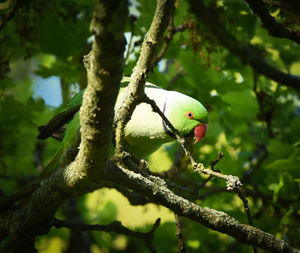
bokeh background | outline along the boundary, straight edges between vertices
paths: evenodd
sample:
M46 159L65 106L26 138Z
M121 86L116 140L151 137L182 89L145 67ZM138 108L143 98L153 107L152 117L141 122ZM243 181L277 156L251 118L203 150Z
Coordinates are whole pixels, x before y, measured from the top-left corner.
M179 29L174 35L164 56L150 75L149 81L166 89L175 90L193 97L202 102L209 111L209 121L207 135L194 149L195 157L206 166L218 158L218 151L225 155L215 167L223 173L241 177L255 226L286 241L295 247L299 247L300 221L299 205L300 161L299 151L300 111L299 90L282 85L257 73L217 42L203 23L197 23L186 1L178 0L175 5L174 26ZM93 40L89 31L93 8L93 0L74 0L64 1L54 0L50 1L19 1L7 9L0 9L1 19L0 42L0 182L2 194L9 195L32 181L43 167L48 163L59 145L55 139L37 140L37 127L44 124L75 94L86 86L86 73L82 60L91 50ZM57 218L81 221L87 224L108 224L116 219L132 230L149 231L158 217L163 219L155 234L154 243L157 252L177 252L174 215L170 210L152 203L134 206L116 189L102 189L68 201L57 213ZM147 159L151 170L165 177L170 184L174 184L174 192L192 200L196 203L223 211L244 223L248 222L242 202L235 193L225 191L225 182L219 179L212 179L202 188L201 183L208 177L194 173L176 142L164 146ZM218 13L220 21L241 43L252 43L260 52L262 58L281 71L300 76L300 45L290 40L272 37L252 12L246 2L241 0L223 1L206 1ZM143 241L114 233L100 232L78 232L53 228L48 235L40 237L36 243L39 253L59 252L149 252ZM124 75L130 75L138 57L142 40L151 23L155 8L155 1L130 1L130 16L127 21ZM183 218L184 234L188 252L253 252L251 247L240 243L229 237ZM283 7L268 5L270 13L282 24L300 33L299 18L287 15ZM8 16L15 9L13 16L8 20Z

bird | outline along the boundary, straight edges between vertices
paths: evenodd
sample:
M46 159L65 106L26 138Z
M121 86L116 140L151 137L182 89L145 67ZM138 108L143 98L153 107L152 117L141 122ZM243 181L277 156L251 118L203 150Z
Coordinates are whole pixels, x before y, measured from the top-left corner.
M145 93L149 98L153 100L161 111L182 136L188 136L193 138L196 145L205 135L207 129L208 117L208 113L205 107L198 101L191 97L176 91L166 90L147 81L145 87ZM157 150L162 144L170 142L176 139L175 135L160 116L152 110L151 104L143 103L139 103L136 107L124 130L124 136L126 149L135 157L139 159L145 158ZM64 108L45 125L38 128L39 132L38 139L45 139L51 136L62 141L60 147L52 160L47 167L51 167L58 162L61 156L66 149L75 139L77 132L80 127L79 110L82 103L84 90L81 90L66 104ZM123 77L120 90L115 105L115 113L117 113L122 104L125 93L130 81L130 77Z

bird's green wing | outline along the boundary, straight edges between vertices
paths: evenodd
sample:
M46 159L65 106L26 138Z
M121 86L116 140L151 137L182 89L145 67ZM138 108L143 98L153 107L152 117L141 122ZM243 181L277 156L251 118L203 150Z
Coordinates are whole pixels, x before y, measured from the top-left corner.
M39 134L37 138L40 139L45 139L51 136L57 139L62 139L60 135L59 131L65 124L72 120L72 119L77 111L78 112L82 103L83 97L83 96L85 89L83 89L70 100L57 115L54 116L47 124L48 125L38 127ZM130 77L128 77L124 76L121 81L121 87L123 87L127 86L130 81Z
M43 171L40 173L39 178L43 178L51 173L51 171L59 165L61 158L61 156L66 149L74 140L76 136L77 131L80 127L79 112L82 102L85 89L84 89L74 96L63 108L59 113L52 118L50 120L45 126L38 127L39 134L38 137L40 139L45 139L51 136L62 141L57 151ZM123 87L127 86L130 81L130 77L123 77L121 82L121 86ZM124 89L122 88L120 94ZM68 124L66 128L63 127ZM63 131L59 131L62 129L63 128Z
M76 112L79 111L82 101L84 90L82 90L71 99L58 114L53 117L47 124L48 125L38 127L39 134L37 138L40 139L45 139L51 136L55 138L60 139L54 134L58 132L59 132L60 129L73 118Z
M54 156L52 157L50 161L47 165L38 176L40 178L44 178L52 172L60 164L63 152L65 151L67 147L71 145L75 139L77 134L77 132L80 126L79 111L74 114L74 115L72 119L68 124L68 125L65 132L63 140L60 144L58 149Z
M190 97L180 93L172 91L168 91L150 83L146 83L145 88L145 92L150 98L154 100L156 104L177 130L183 135L192 135L196 138L197 142L204 136L206 130L207 116L207 111L200 102ZM148 156L156 150L163 144L174 140L174 136L170 135L170 131L159 115L153 111L150 105L145 103L140 103L135 109L131 118L125 128L125 142L126 146L131 153L138 158L142 158ZM75 139L78 129L80 128L79 111L82 101L84 90L83 90L73 98L60 113L50 120L48 124L40 130L39 138L46 138L52 135L65 124L68 123L64 138L57 152L49 166L57 165L61 155L65 150ZM115 113L118 113L118 109L122 105L126 87L130 80L127 76L122 79L121 88L115 106Z

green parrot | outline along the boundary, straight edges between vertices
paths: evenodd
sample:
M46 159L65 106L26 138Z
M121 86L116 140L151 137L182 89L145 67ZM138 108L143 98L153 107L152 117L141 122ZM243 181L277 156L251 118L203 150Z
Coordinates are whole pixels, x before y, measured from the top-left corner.
M178 92L165 90L153 84L147 82L145 85L145 92L149 98L154 100L157 105L172 124L179 132L183 136L192 136L197 144L206 134L208 113L204 106L196 100L188 96ZM153 112L151 106L145 103L141 103L136 107L130 120L125 127L125 143L127 149L137 158L144 158L154 152L163 144L175 140L175 136L157 113ZM44 126L39 127L38 139L44 139L51 136L60 140L61 133L65 131L62 141L61 146L55 156L47 167L52 166L58 162L61 155L68 146L74 141L77 131L80 126L79 111L82 101L84 90L75 95L72 99L61 112L55 116ZM115 114L120 107L128 84L130 80L127 76L122 79L120 91L115 106Z

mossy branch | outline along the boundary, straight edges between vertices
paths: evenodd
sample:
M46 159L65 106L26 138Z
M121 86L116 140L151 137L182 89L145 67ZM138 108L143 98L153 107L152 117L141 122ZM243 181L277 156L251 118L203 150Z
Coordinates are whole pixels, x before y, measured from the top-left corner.
M116 185L124 191L129 188L145 197L144 201L149 200L167 207L179 215L186 217L212 229L229 235L245 243L258 246L273 252L300 252L283 241L278 239L271 235L256 228L242 224L223 212L199 206L171 192L162 179L133 172L138 170L132 162L130 164L132 171L123 168L108 161L108 153L110 149L114 104L122 74L122 69L124 42L123 34L124 28L124 23L120 15L126 15L125 4L115 0L108 1L97 1L94 18L91 29L95 36L94 53L88 73L89 84L85 95L81 112L81 144L79 153L75 161L66 168L61 168L40 184L27 201L20 205L19 209L5 215L5 219L1 220L0 235L9 237L6 249L22 252L28 252L34 250L34 239L36 235L48 233L54 215L64 200L75 194L81 194L108 185ZM142 101L144 93L144 84L159 42L168 24L170 8L173 8L174 1L168 0L159 0L154 20L144 42L140 58L132 76L125 102L117 119L117 152L123 149L123 130L137 103Z
M272 235L254 227L240 223L236 220L223 212L197 205L173 193L164 185L160 184L159 187L156 183L140 174L133 171L122 168L110 163L108 171L104 174L104 178L119 185L126 186L126 187L143 195L153 202L163 205L173 211L180 216L184 216L214 230L224 233L231 236L244 243L257 246L275 253L299 253L300 251L290 246L284 241L277 238Z
M140 99L144 94L144 86L146 81L147 73L151 70L153 61L158 47L162 39L169 22L171 11L174 7L174 0L158 0L155 13L149 30L145 37L143 42L142 47L139 58L131 76L130 82L120 109L117 116L116 121L116 145L115 158L118 159L122 156L124 149L124 129L127 123L130 119L133 112L137 104L141 102Z
M101 176L101 172L107 165L108 160L111 147L112 133L112 126L114 118L114 107L119 90L120 82L123 75L123 54L126 42L123 34L125 27L125 23L119 20L126 20L128 14L127 1L100 1L95 7L94 16L90 28L91 31L94 35L93 56L90 62L90 68L88 68L88 85L83 97L83 102L80 111L81 139L80 150L75 160L80 167L79 173L81 178L86 176L89 181L97 181ZM71 165L69 172L74 170L74 166ZM71 177L69 183L74 183ZM71 173L66 174L71 176Z
M75 160L66 168L60 169L46 179L41 181L39 185L28 199L24 200L17 209L6 213L0 224L0 234L3 238L7 237L6 244L3 249L10 252L35 252L34 243L35 236L48 233L51 226L51 221L64 200L75 194L82 194L94 187L93 183L101 177L101 172L107 164L111 143L112 124L114 116L114 106L117 95L119 91L119 86L123 73L123 55L125 47L124 29L126 24L122 21L127 18L128 12L127 1L109 0L97 0L95 6L94 14L91 26L91 32L95 35L93 48L94 56L91 62L91 67L88 72L88 86L84 95L83 102L81 109L81 141L80 150Z

